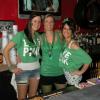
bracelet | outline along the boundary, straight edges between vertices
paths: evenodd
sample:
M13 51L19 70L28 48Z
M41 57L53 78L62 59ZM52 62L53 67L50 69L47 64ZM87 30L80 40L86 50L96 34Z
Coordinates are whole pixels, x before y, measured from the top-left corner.
M12 71L15 67L15 65L11 64L12 65L8 65L8 70L12 72Z

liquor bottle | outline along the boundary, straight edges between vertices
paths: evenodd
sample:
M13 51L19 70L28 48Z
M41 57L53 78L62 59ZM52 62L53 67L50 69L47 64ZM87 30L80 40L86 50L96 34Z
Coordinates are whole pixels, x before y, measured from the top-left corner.
M17 25L13 25L13 36L14 34L15 36L18 31L18 26Z
M10 59L12 63L13 64L17 64L16 57L16 52L15 48L12 48L10 51ZM9 40L11 40L13 36L12 34L9 34Z
M17 64L16 57L16 52L15 48L13 48L10 50L10 54L8 55L10 55L10 59L12 64ZM16 91L17 94L17 85L15 79L15 73L13 73L12 76L11 80L11 84L14 88ZM9 40L11 40L13 36L13 34L9 34Z
M97 44L100 44L100 33L96 33L97 37L96 36Z
M2 31L2 53L4 49L8 43L8 35L7 31L3 30L5 31ZM3 64L6 64L6 61L4 55L3 58Z

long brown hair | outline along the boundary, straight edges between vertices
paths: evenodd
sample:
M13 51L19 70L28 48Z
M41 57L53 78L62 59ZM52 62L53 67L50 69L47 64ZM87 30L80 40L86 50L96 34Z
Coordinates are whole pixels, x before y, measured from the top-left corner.
M25 30L24 28L24 32L27 38L30 42L33 42L32 37L32 29L31 31L32 27L32 19L37 16L40 16L41 18L40 14L38 14L32 13L29 18L29 22L27 24Z

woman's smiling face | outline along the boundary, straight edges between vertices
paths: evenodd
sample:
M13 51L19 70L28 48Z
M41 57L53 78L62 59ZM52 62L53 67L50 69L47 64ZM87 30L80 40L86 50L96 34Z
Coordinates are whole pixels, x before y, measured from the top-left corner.
M32 31L36 31L39 30L41 23L41 17L39 16L37 16L33 18L31 24L32 22Z
M50 15L48 18L47 16L44 20L44 27L45 31L52 31L54 27L54 20Z
M72 32L70 28L67 24L65 24L62 31L64 37L67 38L72 37Z

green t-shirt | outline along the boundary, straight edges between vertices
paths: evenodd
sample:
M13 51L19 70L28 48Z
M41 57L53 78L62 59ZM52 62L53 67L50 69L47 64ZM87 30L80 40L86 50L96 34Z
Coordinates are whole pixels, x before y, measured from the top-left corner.
M59 63L60 68L61 67L66 71L71 72L77 70L82 67L83 64L90 64L92 60L90 56L81 48L77 49L73 49L66 47L62 53L60 54Z
M63 71L61 67L59 67L59 57L62 47L62 43L60 39L59 33L55 33L55 34L57 38L57 40L51 44L48 43L46 39L45 33L43 33L42 37L41 35L42 39L42 43L41 46L42 52L42 56L41 69L40 67L41 70L40 71L41 75L46 76L58 76L63 74Z
M11 41L13 41L15 43L15 47L20 58L22 62L26 63L29 62L31 63L32 62L39 60L39 55L40 41L38 35L38 33L36 32L34 37L33 40L35 42L32 43L28 40L24 32L22 30L20 33L19 31L16 35L16 36L13 37Z

